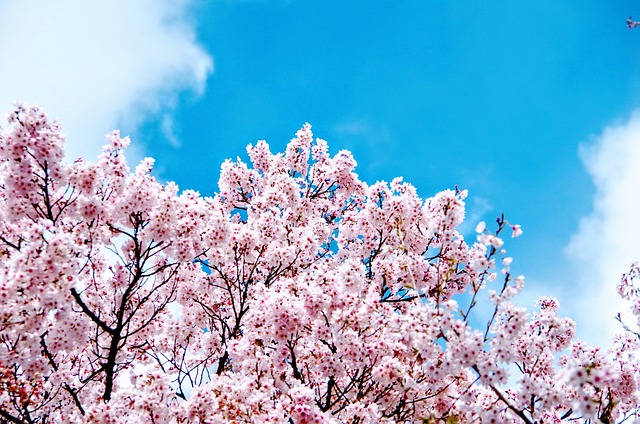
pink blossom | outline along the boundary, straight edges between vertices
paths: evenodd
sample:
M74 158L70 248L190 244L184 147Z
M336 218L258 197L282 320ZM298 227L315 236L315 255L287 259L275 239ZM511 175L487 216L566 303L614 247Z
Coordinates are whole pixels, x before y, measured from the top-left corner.
M520 226L521 225L512 225L512 238L515 238L520 236L523 232Z
M210 199L153 178L153 159L145 159L131 171L124 155L130 140L112 132L99 159L62 163L64 137L59 126L37 108L17 105L0 137L0 414L3 422L269 423L552 422L615 422L637 416L639 371L637 336L630 331L616 339L607 352L574 339L576 323L559 315L559 301L542 296L532 311L516 303L525 278L510 275L514 264L499 233L510 225L514 238L523 231L500 216L493 232L482 222L477 225L477 241L469 244L457 230L465 216L466 190L445 190L422 201L415 187L399 178L369 185L358 178L354 157L347 150L330 157L326 141L315 140L307 123L281 154L273 154L264 140L248 148L250 163L229 160L222 164L218 193ZM620 280L620 296L639 304L637 264Z

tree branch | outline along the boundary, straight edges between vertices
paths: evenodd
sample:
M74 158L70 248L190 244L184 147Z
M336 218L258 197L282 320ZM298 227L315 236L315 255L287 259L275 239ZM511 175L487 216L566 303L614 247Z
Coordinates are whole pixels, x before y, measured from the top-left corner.
M99 319L87 306L81 298L79 294L75 288L71 288L70 291L76 302L81 308L84 313L95 323L104 331L109 334L114 334L115 331L109 327L106 323Z

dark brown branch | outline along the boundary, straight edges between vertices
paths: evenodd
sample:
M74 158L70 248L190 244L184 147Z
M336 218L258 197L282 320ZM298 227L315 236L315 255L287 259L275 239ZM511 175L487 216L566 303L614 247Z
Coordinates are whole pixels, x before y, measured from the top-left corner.
M292 344L291 340L287 340L287 346L289 349L291 356L291 364L293 371L294 378L295 378L303 383L304 383L304 380L297 366L296 358L293 345Z
M327 384L327 391L324 405L320 409L324 412L328 411L331 407L332 406L331 402L332 390L335 385L335 381L333 376L330 376L328 381Z
M107 324L98 318L87 306L81 298L79 294L74 287L70 289L72 295L76 301L76 302L81 308L84 313L95 323L104 331L109 334L114 334L114 330L110 328Z
M493 385L488 385L492 390L498 397L507 407L510 410L523 420L523 422L527 424L534 424L524 413L523 411L518 409L508 401L502 392L498 388ZM475 365L473 365L472 368L478 375L480 375L479 368Z
M227 361L229 357L228 351L225 351L222 357L220 358L218 362L218 366L216 372L217 375L221 375L223 371Z
M26 422L24 421L11 415L7 412L2 409L0 409L0 417L1 417L5 419L9 422L19 424L23 424Z

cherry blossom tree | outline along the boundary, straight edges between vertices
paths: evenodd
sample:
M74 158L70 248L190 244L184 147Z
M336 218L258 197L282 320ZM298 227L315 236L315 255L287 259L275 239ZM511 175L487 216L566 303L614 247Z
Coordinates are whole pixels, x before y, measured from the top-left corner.
M498 217L493 230L480 222L475 240L467 241L457 230L464 218L465 190L446 190L422 201L413 186L399 179L370 185L358 180L352 155L344 150L331 157L326 141L313 138L309 124L301 128L282 154L273 154L264 140L246 149L251 163L226 161L221 168L218 194L210 198L158 181L151 175L153 160L145 159L131 173L123 153L130 141L114 131L97 162L64 162L62 128L37 108L17 105L0 137L0 421L11 423L86 422L115 423L469 423L619 422L637 417L638 335L630 330L615 339L608 352L574 340L575 323L558 315L558 300L543 296L532 313L515 303L525 278L512 276L502 236L522 234L520 227ZM640 297L634 286L637 268L622 279L621 294L638 304Z

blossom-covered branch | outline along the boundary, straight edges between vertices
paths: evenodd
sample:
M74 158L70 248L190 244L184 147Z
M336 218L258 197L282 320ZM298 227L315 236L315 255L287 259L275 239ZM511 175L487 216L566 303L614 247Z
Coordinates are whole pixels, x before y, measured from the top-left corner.
M512 259L504 248L503 232L519 237L523 229L499 216L494 229L480 222L472 241L457 231L464 219L466 191L456 188L423 200L402 178L368 185L357 177L355 160L347 150L331 156L326 141L313 138L310 125L304 125L282 154L273 154L264 140L248 148L249 163L227 161L222 165L217 194L209 199L170 183L162 185L152 175L153 160L145 158L132 173L123 154L130 140L112 132L98 161L64 162L62 129L37 108L17 106L0 136L0 353L0 418L7 423L78 422L223 423L229 422L350 423L472 423L615 422L637 415L638 337L630 330L615 340L609 353L574 340L575 323L558 315L558 300L543 296L531 313L515 302L525 279L511 274ZM640 296L633 283L639 272L635 268L623 279L621 294L637 303Z

